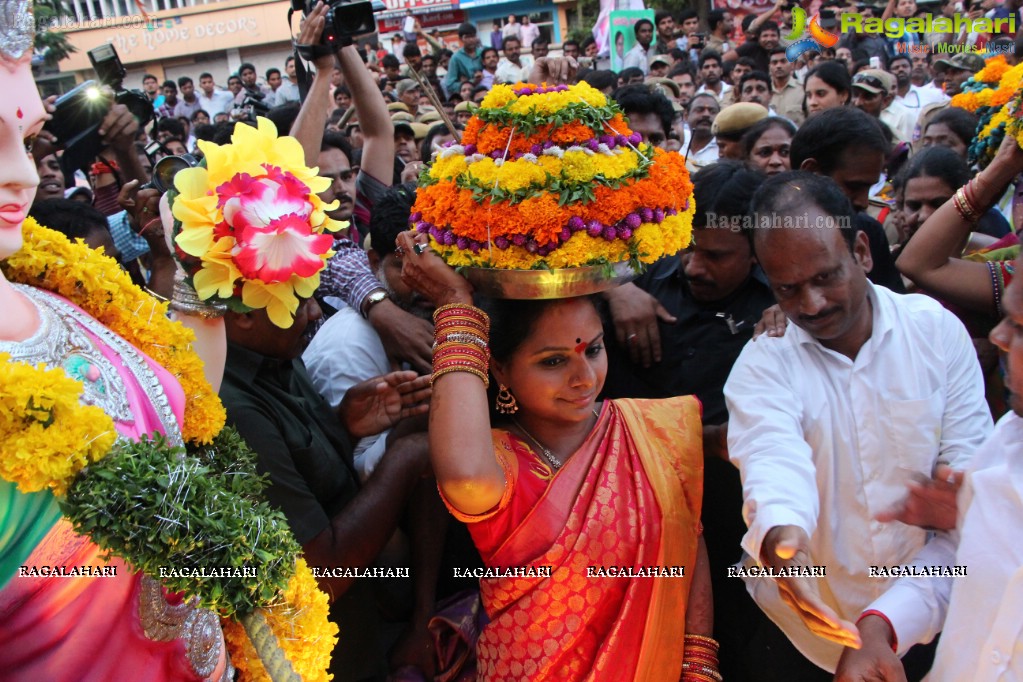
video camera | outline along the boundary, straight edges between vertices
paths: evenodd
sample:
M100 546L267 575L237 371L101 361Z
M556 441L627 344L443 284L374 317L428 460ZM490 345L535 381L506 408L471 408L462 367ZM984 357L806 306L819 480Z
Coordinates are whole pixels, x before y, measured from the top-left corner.
M352 45L355 37L375 32L374 3L368 0L326 0L328 7L325 26L318 45L314 46L311 55L302 54L303 58L310 61L316 57L326 53L332 54L337 48ZM312 12L319 0L292 0L292 11L301 11L305 17Z
M153 105L142 91L123 88L123 82L126 72L113 46L108 43L87 52L99 82L90 80L77 86L57 99L53 116L44 127L53 134L64 150L60 161L66 174L71 174L75 170L87 168L104 147L98 133L98 128L112 105L108 94L102 89L105 85L114 92L113 103L125 105L143 127L153 119Z

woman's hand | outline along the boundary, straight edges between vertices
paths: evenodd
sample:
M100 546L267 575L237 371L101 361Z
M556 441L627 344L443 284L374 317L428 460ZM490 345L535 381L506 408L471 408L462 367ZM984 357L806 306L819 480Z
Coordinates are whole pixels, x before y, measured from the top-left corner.
M426 235L403 231L396 240L398 251L402 259L402 281L439 307L451 303L472 303L472 286L451 267L445 263L428 245Z

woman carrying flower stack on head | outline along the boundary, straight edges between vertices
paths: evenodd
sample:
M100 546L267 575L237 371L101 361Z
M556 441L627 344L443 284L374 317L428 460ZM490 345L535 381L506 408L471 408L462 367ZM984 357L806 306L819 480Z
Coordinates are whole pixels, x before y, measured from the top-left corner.
M602 323L593 299L569 287L555 293L568 297L542 300L495 300L475 308L472 285L451 266L469 265L468 278L529 275L568 282L580 273L674 253L688 242L691 186L684 168L635 140L615 105L587 86L547 87L496 86L468 127L463 142L440 153L425 176L411 220L414 229L398 237L404 280L437 305L430 429L431 458L442 495L454 516L466 522L487 567L518 570L519 576L482 578L480 595L490 620L476 644L480 680L720 680L712 631L709 577L699 521L702 492L702 447L699 403L694 397L596 402L607 372ZM496 413L489 412L488 386L496 393ZM673 185L650 186L651 178L674 179Z

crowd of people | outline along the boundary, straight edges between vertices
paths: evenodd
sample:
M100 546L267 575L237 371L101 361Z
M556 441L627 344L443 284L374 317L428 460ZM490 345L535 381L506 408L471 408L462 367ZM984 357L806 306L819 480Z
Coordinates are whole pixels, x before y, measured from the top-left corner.
M998 53L1011 68L1023 52L1023 35L846 35L834 46L790 60L786 50L795 4L780 1L736 25L729 10L658 12L634 25L636 43L616 73L593 38L552 49L529 17L508 16L482 41L474 24L459 25L455 50L407 17L390 50L354 43L317 56L297 72L295 56L260 80L253 64L244 63L221 90L210 73L164 81L147 74L140 83L156 114L146 126L113 102L100 127L104 150L87 169L70 169L40 124L21 128L22 108L0 107L5 160L20 156L24 136L36 169L9 166L5 189L28 197L36 222L106 252L155 297L179 296L168 207L152 181L166 158L202 159L204 142L225 144L235 128L263 117L300 143L307 165L331 183L321 196L334 220L347 221L312 297L303 298L285 330L262 309L201 312L222 320L219 393L230 423L256 453L270 503L282 511L310 567L410 567L411 579L364 579L326 570L317 576L341 633L330 667L335 679L548 679L651 680L682 665L682 680L1011 680L1023 674L1019 618L1021 461L1012 444L1023 428L1023 290L1013 277L1023 217L1023 145L1008 133L994 157L981 163L969 152L979 133L977 116L949 101ZM693 181L693 241L683 253L657 261L639 278L590 298L474 305L473 288L410 231L418 184L431 161L458 143L475 110L496 84L587 84L617 102L642 144L682 156ZM686 588L602 583L599 596L568 582L533 579L524 587L476 576L475 569L557 562L575 551L625 566L688 561ZM0 581L0 668L24 680L44 669L8 645L25 637L3 625L24 589L4 571ZM36 336L37 316L2 280L0 294L17 314L0 325L0 351L20 358ZM890 0L885 7L824 5L822 26L833 30L843 12L908 19L920 13L914 0ZM437 368L453 337L475 346L484 369ZM303 21L298 44L318 43L326 9L322 4ZM986 0L970 15L1000 17L1019 10ZM0 78L21 80L28 65L7 59ZM687 641L667 642L657 632L673 619ZM576 546L609 532L604 555ZM0 209L0 235L21 227ZM645 481L656 471L672 480L667 489ZM939 44L967 45L971 50L939 55ZM17 240L4 238L0 257L17 251ZM950 0L939 7L945 17L961 10ZM226 674L223 657L205 678ZM582 498L594 515L575 514Z

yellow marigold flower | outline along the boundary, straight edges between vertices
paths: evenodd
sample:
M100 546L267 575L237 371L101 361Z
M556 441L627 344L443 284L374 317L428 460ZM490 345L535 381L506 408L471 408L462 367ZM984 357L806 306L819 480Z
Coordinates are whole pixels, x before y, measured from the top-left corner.
M588 182L592 180L597 171L594 164L586 153L579 151L569 151L564 154L562 161L562 176L567 180L576 183Z
M481 103L481 108L488 109L500 109L517 98L511 85L504 84L496 84L490 91Z

